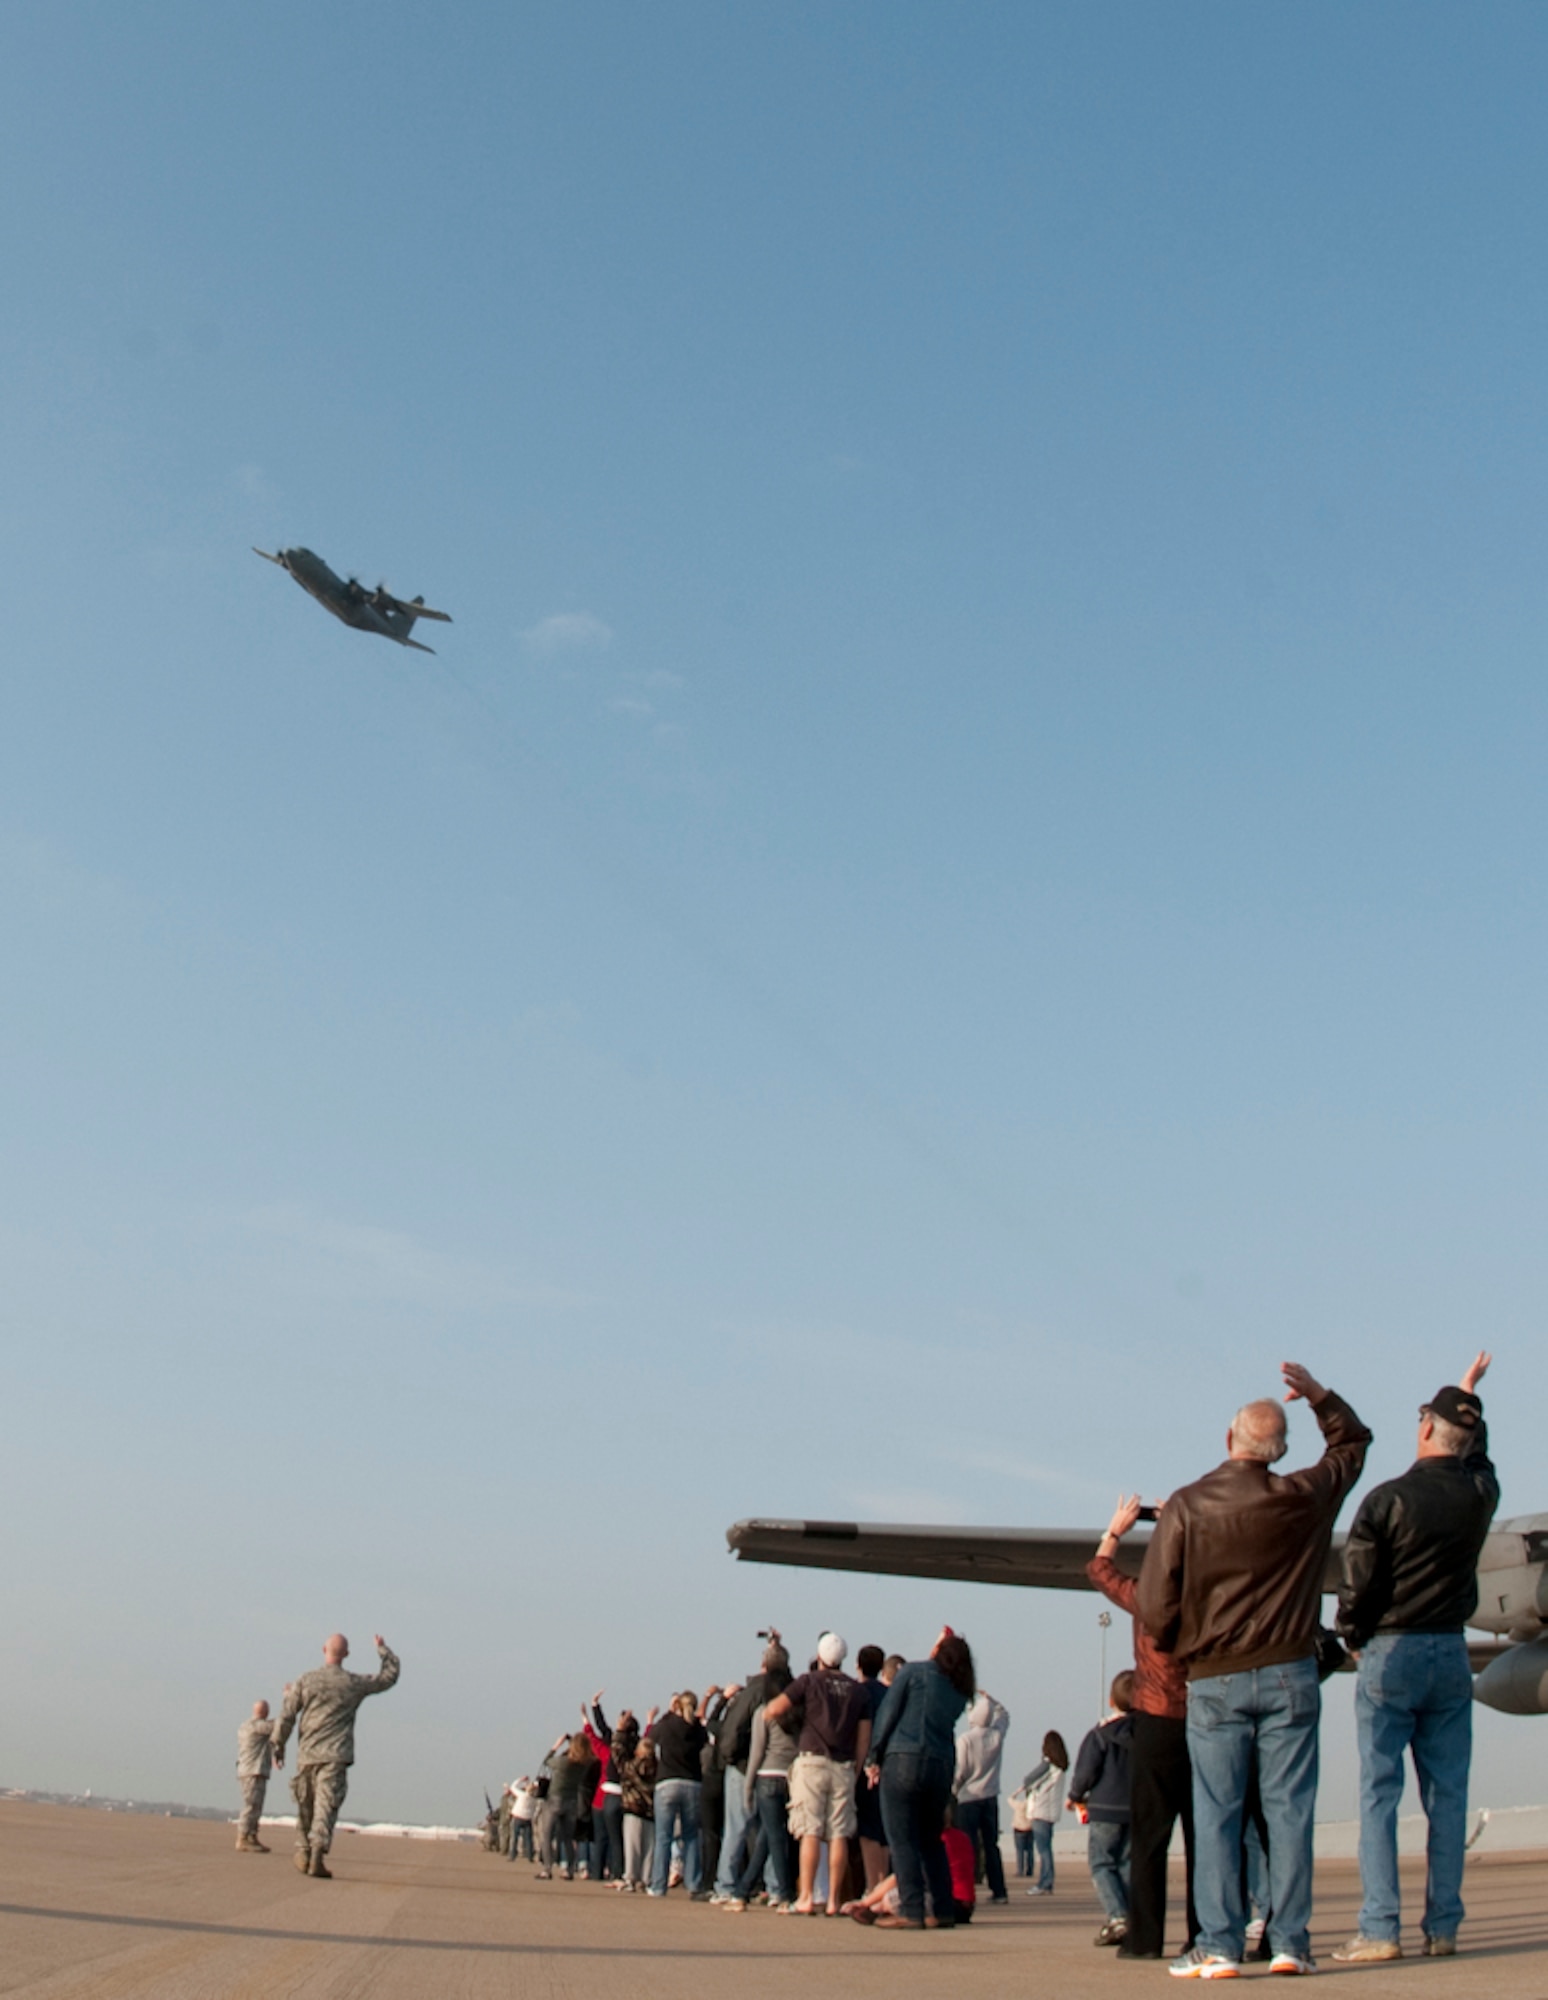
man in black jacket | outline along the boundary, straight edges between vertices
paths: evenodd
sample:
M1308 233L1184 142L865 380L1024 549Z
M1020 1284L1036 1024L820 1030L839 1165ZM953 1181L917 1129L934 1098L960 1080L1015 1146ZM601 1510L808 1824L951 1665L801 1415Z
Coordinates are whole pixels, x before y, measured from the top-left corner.
M1358 1934L1332 1956L1347 1963L1377 1962L1401 1957L1396 1825L1405 1750L1412 1753L1420 1798L1430 1824L1422 1951L1425 1956L1451 1957L1464 1910L1461 1894L1471 1742L1472 1682L1463 1628L1478 1606L1477 1560L1500 1497L1476 1388L1492 1357L1480 1352L1457 1386L1444 1387L1420 1412L1417 1460L1405 1474L1373 1489L1362 1502L1349 1535L1336 1629L1359 1661L1356 1713L1361 1765L1360 1861L1363 1895Z

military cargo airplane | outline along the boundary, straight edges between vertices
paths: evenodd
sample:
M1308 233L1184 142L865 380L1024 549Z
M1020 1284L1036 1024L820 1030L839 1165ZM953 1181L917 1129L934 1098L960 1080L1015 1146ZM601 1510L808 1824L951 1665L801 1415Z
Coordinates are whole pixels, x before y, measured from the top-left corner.
M406 602L390 595L382 584L369 592L354 578L340 579L322 559L304 547L285 549L274 555L254 547L254 552L283 568L307 592L344 623L356 629L391 638L402 645L433 654L434 650L408 636L418 618L452 623L449 615L426 607L422 596Z
M737 1522L727 1532L728 1545L738 1560L847 1571L1061 1589L1091 1589L1084 1567L1095 1552L1101 1531L914 1526L753 1518ZM1495 1522L1483 1547L1478 1564L1479 1605L1470 1625L1488 1638L1468 1641L1476 1700L1501 1712L1523 1716L1548 1713L1548 1512ZM1137 1575L1150 1531L1137 1529L1118 1546L1118 1566ZM1322 1588L1334 1593L1341 1579L1343 1535L1335 1536Z

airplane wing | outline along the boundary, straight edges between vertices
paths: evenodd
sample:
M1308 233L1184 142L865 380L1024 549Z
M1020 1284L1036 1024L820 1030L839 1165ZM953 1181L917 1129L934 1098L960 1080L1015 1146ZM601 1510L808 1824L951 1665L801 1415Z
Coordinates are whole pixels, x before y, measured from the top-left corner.
M1072 1590L1092 1589L1084 1571L1100 1540L1101 1529L1005 1529L761 1519L737 1521L727 1532L728 1545L738 1560L858 1572ZM1133 1531L1120 1546L1116 1560L1121 1571L1137 1576L1148 1540L1148 1529ZM1324 1578L1324 1591L1336 1590L1341 1577L1343 1536L1335 1537Z
M390 593L384 591L379 594L388 604L414 619L427 619L443 622L453 622L449 614L427 607L423 603L407 601L396 598Z
M1101 1530L1031 1530L751 1519L735 1523L727 1532L728 1545L739 1560L861 1572L1062 1589L1090 1589L1084 1567L1095 1552ZM1137 1575L1149 1534L1137 1533L1119 1547L1119 1568Z
M398 642L402 645L434 656L434 649L408 637L401 637Z

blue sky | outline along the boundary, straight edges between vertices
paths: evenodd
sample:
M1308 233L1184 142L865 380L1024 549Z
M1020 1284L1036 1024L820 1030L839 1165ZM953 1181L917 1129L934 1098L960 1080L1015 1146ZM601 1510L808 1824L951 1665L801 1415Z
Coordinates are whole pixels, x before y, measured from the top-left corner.
M6 657L0 755L0 1181L9 1395L5 1781L219 1800L244 1704L305 1666L330 1628L395 1640L406 1678L370 1720L356 1802L393 1817L464 1818L601 1684L635 1704L749 1667L758 1624L918 1649L949 1616L1016 1717L1013 1761L1085 1721L1097 1672L1093 1602L733 1569L722 1530L744 1513L1101 1524L1120 1484L1161 1492L1212 1463L1231 1409L1296 1357L1336 1382L1376 1426L1378 1477L1407 1463L1414 1405L1488 1343L1506 1511L1543 1509L1543 891L1545 282L1538 250L1545 22L1537 9L719 5L301 6L58 6L12 24L0 135ZM294 543L453 612L433 661L345 631L248 550ZM1538 1799L1537 1724L1480 1716L1479 1802ZM1350 1810L1351 1729L1333 1697L1324 1810Z

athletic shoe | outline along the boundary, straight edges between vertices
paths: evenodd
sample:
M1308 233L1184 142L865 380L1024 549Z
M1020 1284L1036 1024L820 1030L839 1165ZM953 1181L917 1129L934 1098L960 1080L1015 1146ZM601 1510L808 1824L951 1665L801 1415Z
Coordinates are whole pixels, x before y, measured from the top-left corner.
M1269 1969L1271 1973L1289 1975L1313 1975L1318 1971L1315 1961L1308 1956L1304 1957L1291 1952L1281 1952L1274 1953Z
M1128 1934L1128 1925L1126 1919L1110 1918L1100 1928L1093 1941L1098 1947L1115 1946L1121 1944Z
M748 1906L746 1900L736 1897L722 1899L720 1907L731 1913L744 1913Z
M1425 1935L1421 1947L1421 1955L1432 1958L1451 1957L1457 1954L1457 1941L1455 1936Z
M991 1896L990 1901L993 1906L1004 1906L1009 1904L1009 1897L1007 1893L1006 1895Z
M1182 1956L1172 1961L1168 1969L1171 1976L1181 1978L1219 1979L1236 1978L1241 1975L1241 1963L1212 1952L1201 1946L1195 1946Z
M1334 1949L1330 1957L1337 1963L1371 1963L1392 1961L1402 1957L1402 1948L1397 1940L1371 1937L1360 1932L1346 1943Z

